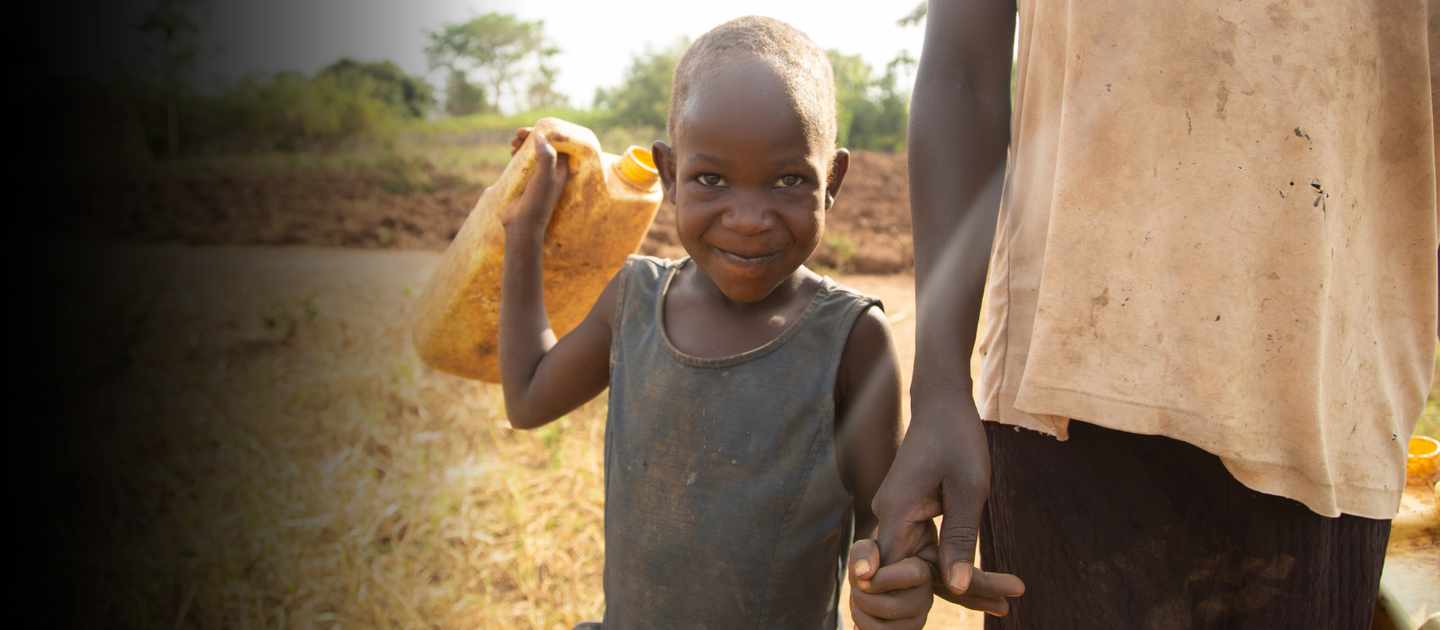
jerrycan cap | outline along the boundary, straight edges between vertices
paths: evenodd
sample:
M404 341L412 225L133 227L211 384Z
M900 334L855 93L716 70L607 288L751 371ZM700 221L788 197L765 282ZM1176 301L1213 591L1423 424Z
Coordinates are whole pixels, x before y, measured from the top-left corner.
M643 190L652 190L658 179L658 172L655 167L652 155L649 151L638 146L631 146L623 152L617 166L617 170L623 179Z

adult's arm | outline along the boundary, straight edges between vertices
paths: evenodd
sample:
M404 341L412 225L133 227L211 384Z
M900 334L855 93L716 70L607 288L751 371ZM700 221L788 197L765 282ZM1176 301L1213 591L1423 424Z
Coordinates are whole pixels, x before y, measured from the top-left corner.
M912 420L897 457L874 502L882 567L919 552L926 543L926 522L943 515L938 544L939 568L952 595L936 593L958 603L1002 615L1009 607L1002 597L1019 595L1024 586L1015 576L982 573L972 568L981 512L989 487L989 459L985 435L972 393L970 365L1003 184L1010 129L1010 84L1016 17L1015 0L933 0L929 3L925 41L912 98L909 134L910 187L916 264L917 320L916 356L911 388Z

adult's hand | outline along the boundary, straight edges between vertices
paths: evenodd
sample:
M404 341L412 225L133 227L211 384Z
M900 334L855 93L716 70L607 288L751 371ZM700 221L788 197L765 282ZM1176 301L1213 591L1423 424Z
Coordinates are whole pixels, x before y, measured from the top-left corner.
M1024 587L1015 576L982 573L973 567L980 516L989 487L989 461L985 435L971 391L970 350L974 348L990 253L994 240L1009 145L1011 69L1016 18L1015 0L932 0L928 6L925 42L917 73L909 121L908 156L916 270L916 355L911 389L912 419L905 440L873 503L878 522L879 567L922 552L926 520L943 515L935 557L943 587L936 592L950 601L998 614L1009 609L1003 598L1019 595Z
M888 566L916 555L936 569L937 595L960 606L1004 616L1010 608L1005 598L1022 595L1024 583L1014 575L984 572L973 566L980 514L989 488L989 464L984 434L968 391L958 396L946 391L928 400L951 399L950 413L913 421L895 461L873 503L879 523L877 542L859 541L852 548L851 570L853 582L864 584L878 567ZM936 516L943 516L937 542L933 521ZM968 411L969 419L956 417Z

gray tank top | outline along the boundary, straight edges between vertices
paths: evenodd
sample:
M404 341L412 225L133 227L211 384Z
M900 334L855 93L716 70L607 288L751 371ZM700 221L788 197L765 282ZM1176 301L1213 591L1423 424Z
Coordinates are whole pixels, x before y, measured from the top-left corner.
M611 359L608 424L606 429L605 630L652 629L839 628L838 598L853 525L852 498L842 484L835 458L833 389L842 352L854 320L877 299L840 286L828 278L799 318L775 340L743 354L715 359L688 356L672 346L662 327L663 297L676 271L687 262L632 256L621 272Z

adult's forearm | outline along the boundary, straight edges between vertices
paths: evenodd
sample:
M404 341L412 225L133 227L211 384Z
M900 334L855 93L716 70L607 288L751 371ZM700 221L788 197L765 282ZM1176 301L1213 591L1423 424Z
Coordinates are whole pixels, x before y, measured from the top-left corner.
M882 566L923 551L934 517L943 515L935 560L947 587L936 593L963 606L1002 615L1009 609L1005 598L1023 594L1024 584L1014 576L982 572L973 567L982 509L988 494L990 468L985 436L974 402L969 368L999 206L1009 137L1009 79L1015 16L1014 0L930 0L928 7L926 40L911 108L909 162L918 303L916 357L911 389L912 419L904 442L873 504L879 521L877 544ZM852 573L868 579L874 567L852 564Z
M916 358L912 388L915 418L923 422L936 414L921 412L937 393L962 389L968 397L972 383L969 369L1003 184L1010 125L1009 88L1015 17L1013 2L931 2L927 35L914 90L910 116L909 161L918 304Z

